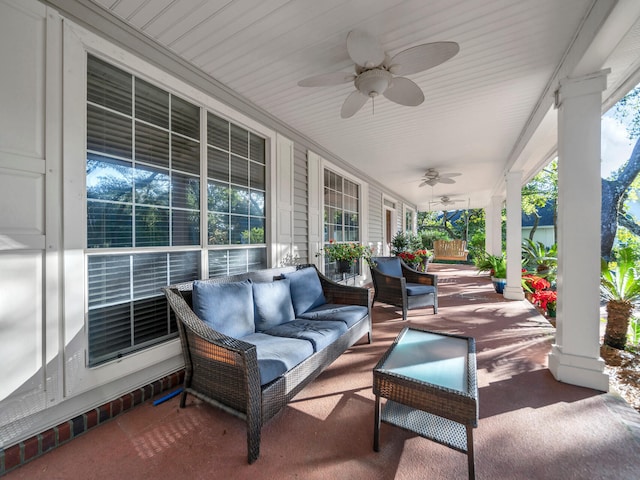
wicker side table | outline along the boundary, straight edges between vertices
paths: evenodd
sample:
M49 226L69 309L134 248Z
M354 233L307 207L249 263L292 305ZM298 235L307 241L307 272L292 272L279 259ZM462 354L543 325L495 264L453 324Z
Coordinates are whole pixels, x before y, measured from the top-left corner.
M438 333L408 327L403 329L373 370L373 390L376 397L375 407L374 450L379 452L380 421L400 427L459 451L467 454L469 479L475 479L473 444L473 429L478 424L478 398L475 344L474 338ZM381 398L386 398L385 406L381 409Z

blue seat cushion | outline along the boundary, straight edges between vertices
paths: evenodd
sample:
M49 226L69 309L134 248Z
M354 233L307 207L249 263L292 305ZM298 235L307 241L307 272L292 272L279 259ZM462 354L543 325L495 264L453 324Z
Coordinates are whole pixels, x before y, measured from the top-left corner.
M282 275L290 280L291 297L295 314L297 316L311 309L326 303L321 283L316 271L314 267L308 267L289 273Z
M261 385L267 384L281 376L289 370L297 365L314 353L312 344L306 340L271 336L263 333L252 333L240 339L256 346L256 351L260 376Z
M366 306L353 305L329 304L325 304L312 309L300 315L299 318L314 320L323 320L342 321L350 328L368 314L368 310Z
M345 323L340 321L330 321L299 319L294 320L274 327L264 332L270 335L309 340L313 345L314 351L318 352L336 340L347 331L347 327Z
M415 283L406 283L406 287L407 295L411 296L427 294L431 293L435 293L436 290L434 286Z
M255 311L255 328L257 332L264 331L274 326L291 321L295 318L290 289L290 279L283 279L277 281L262 283L253 283L253 296Z
M402 277L402 269L399 257L377 257L373 260L376 262L376 268L382 273L386 275L398 277Z
M211 283L204 281L195 281L193 285L193 310L197 316L214 329L224 334L235 338L239 338L255 332L253 297L252 286L250 280L240 282L226 283Z

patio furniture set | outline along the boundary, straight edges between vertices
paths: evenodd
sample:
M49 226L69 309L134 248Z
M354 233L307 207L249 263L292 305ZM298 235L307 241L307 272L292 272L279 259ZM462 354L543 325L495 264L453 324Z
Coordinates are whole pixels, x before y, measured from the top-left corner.
M371 308L373 304L369 289L336 283L325 277L312 265L261 270L242 274L183 283L166 287L164 291L177 320L185 364L185 379L179 407L185 407L188 394L245 420L247 426L248 463L253 463L259 456L261 427L286 406L290 400L344 352L366 335L368 342L372 342ZM473 340L405 328L375 368L373 389L376 396L374 449L379 449L379 428L382 420L469 454L469 476L473 479L473 454L471 429L477 425L477 387L475 379L475 353ZM409 269L397 258L374 257L372 267L375 292L374 299L400 306L406 320L406 308L429 305L437 314L437 276ZM383 412L380 406L380 397L388 398ZM421 297L414 302L407 299Z

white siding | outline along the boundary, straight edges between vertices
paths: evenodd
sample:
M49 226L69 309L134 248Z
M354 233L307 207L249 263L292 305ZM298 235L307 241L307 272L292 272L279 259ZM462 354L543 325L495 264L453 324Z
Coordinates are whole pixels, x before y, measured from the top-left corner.
M299 258L299 263L312 263L314 259L309 259L308 242L307 232L308 228L308 178L307 151L301 143L297 142L294 147L294 249L295 253Z
M369 240L370 244L379 250L382 248L383 238L383 214L382 193L380 189L374 186L370 186L369 191Z
M45 188L47 165L45 128L46 120L45 108L47 87L46 43L47 39L46 9L42 4L0 1L0 63L2 67L2 88L0 92L0 203L0 286L0 359L3 373L0 383L0 425L11 423L46 408L47 359L51 354L47 351L45 326L46 318L44 294L48 285L56 291L57 284L47 285L45 274L46 252ZM57 346L54 339L48 347L55 350ZM52 315L50 320L55 324L59 320ZM52 237L52 248L56 244Z

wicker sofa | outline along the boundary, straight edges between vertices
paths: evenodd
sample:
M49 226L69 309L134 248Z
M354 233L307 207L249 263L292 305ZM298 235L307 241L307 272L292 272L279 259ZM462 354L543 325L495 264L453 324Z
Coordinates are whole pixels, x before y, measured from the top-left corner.
M259 456L261 427L284 407L300 391L346 350L366 335L371 344L371 297L368 289L342 285L329 280L311 266L261 270L249 273L173 285L163 289L176 318L185 362L185 378L180 407L185 408L186 395L190 394L244 420L247 425L248 462L253 463Z

